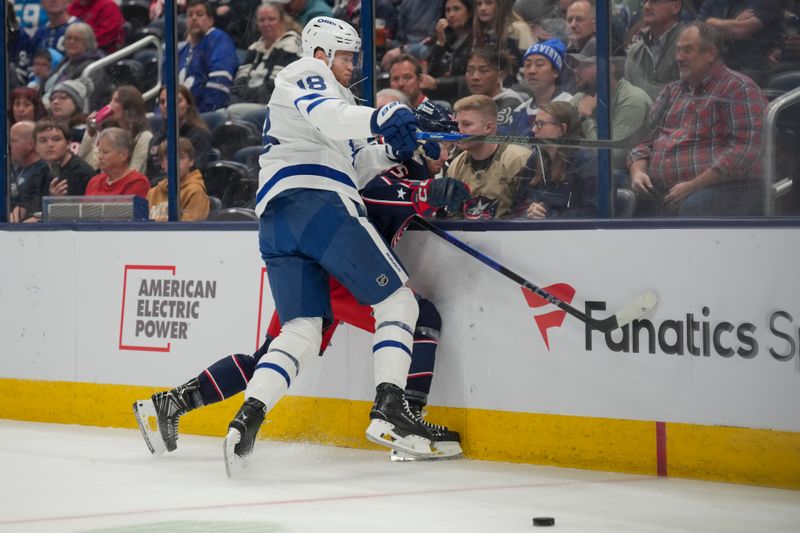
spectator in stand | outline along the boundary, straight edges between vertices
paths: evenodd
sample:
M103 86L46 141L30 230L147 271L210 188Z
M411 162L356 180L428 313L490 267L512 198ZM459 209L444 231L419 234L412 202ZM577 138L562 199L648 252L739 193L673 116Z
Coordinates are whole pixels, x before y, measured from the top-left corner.
M68 7L68 13L83 21L93 29L98 48L107 53L111 53L124 46L125 39L124 20L120 8L114 0L73 0Z
M66 30L64 40L66 52L65 60L54 73L50 76L45 84L44 97L46 102L54 87L65 80L78 80L85 85L89 95L87 103L89 111L98 109L109 100L111 93L111 81L106 74L104 69L96 69L88 79L83 74L85 68L92 63L104 56L103 52L98 49L93 30L87 23L77 22L70 25Z
M192 93L185 86L178 86L178 114L179 136L189 139L193 147L193 159L198 168L203 169L207 163L212 149L211 138L208 127L199 114L195 105ZM162 172L162 159L160 155L159 146L167 139L166 122L164 122L161 131L155 134L150 144L147 167L147 174L153 184L157 183L165 176ZM161 116L166 116L166 90L164 86L159 93L159 105Z
M70 15L67 10L71 0L41 0L40 5L47 15L47 24L39 26L31 38L25 31L21 32L19 40L19 55L17 61L18 66L25 71L30 70L35 53L41 49L54 49L63 56L66 52L64 45L64 35L68 26L79 21L77 17Z
M39 95L43 91L45 83L50 76L61 63L64 58L63 54L52 48L42 48L35 53L33 59L33 64L27 79L27 87L34 89Z
M624 77L634 85L646 91L651 99L655 99L665 85L680 78L675 55L675 47L678 36L683 26L680 19L682 0L644 0L642 11L642 20L645 26L638 40L633 43L628 50Z
M391 65L397 57L406 54L419 58L428 57L432 43L436 24L442 10L444 0L403 0L399 7L397 32L393 39L388 40L389 49L381 60L381 67L384 72L389 72Z
M34 121L24 120L15 123L9 130L10 157L11 163L9 178L10 192L10 222L19 222L26 221L35 213L41 211L42 207L41 201L43 192L47 190L46 184L49 176L49 171L47 165L36 152L36 145L33 132L35 127Z
M71 152L76 153L85 133L87 117L86 113L88 92L86 86L79 80L65 80L54 87L50 95L50 116L57 121L64 122L69 129L68 139Z
M145 172L147 167L148 151L153 135L148 128L148 121L145 110L145 104L141 93L135 86L125 85L117 88L114 92L108 107L111 113L103 118L102 122L97 123L98 113L93 111L87 118L87 126L77 154L93 167L99 167L98 150L98 130L113 126L125 129L131 136L133 146L130 159L130 166L140 172Z
M770 53L769 60L773 67L772 72L773 75L788 71L793 71L800 70L800 2L796 1L787 8L783 21L784 25L783 38L781 43ZM800 195L800 190L796 190L796 194Z
M526 169L526 163L532 153L530 149L521 146L508 144L490 144L463 142L458 145L463 151L454 158L448 170L448 174L465 183L469 189L473 198L465 206L465 216L471 219L508 218L516 201L522 175L531 175ZM456 101L454 108L456 120L460 133L471 135L494 135L497 131L496 125L497 107L492 99L484 95L472 95Z
M497 113L496 124L498 128L510 126L513 111L527 98L514 91L502 85L504 79L510 70L509 58L506 52L501 52L491 49L476 49L469 55L466 77L466 81L470 94L483 94L493 99L497 107Z
M332 7L324 0L277 0L277 2L286 5L286 10L297 22L302 29L311 19L320 16L332 17Z
M536 146L527 165L532 169L533 177L521 185L516 215L532 219L559 218L584 218L597 217L597 159L593 150L566 148L555 146ZM575 107L566 102L552 101L541 105L534 122L533 129L535 136L542 139L583 139L580 117Z
M436 36L431 52L428 58L428 72L423 76L421 86L426 91L434 98L452 101L457 96L464 96L464 77L467 67L467 61L472 48L473 37L472 32L473 4L472 0L446 0L444 7L444 16L438 20L435 28Z
M35 124L34 135L36 139L36 149L41 158L47 163L49 171L48 177L45 181L49 195L54 196L68 195L73 196L84 195L89 180L96 174L96 170L77 155L73 155L69 148L69 131L66 125L62 122L46 119Z
M130 167L130 161L132 146L132 139L129 132L121 128L109 127L100 132L98 139L98 164L100 173L91 178L86 187L85 195L90 196L119 195L135 195L146 199L150 186L149 182L143 174Z
M383 46L378 41L379 37L377 33L379 21L383 23L384 38L394 36L397 30L397 18L398 14L395 6L398 2L391 0L376 0L374 8L374 14L376 29L376 47ZM333 2L335 6L332 17L346 21L351 24L354 28L360 28L361 20L360 13L362 0L348 0L345 2Z
M771 51L779 46L781 39L781 29L783 9L783 0L705 0L698 13L698 19L719 30L725 38L727 46L724 55L725 64L729 68L745 74L762 87L769 81L770 63L766 60Z
M22 121L36 121L45 117L47 112L37 91L27 87L20 87L13 90L10 97L11 105L11 109L9 115L11 117L10 124Z
M260 38L250 45L244 60L237 70L231 90L231 103L249 102L265 104L269 102L274 86L275 77L286 66L300 57L302 52L300 35L295 28L287 28L287 23L292 21L284 12L282 5L274 2L260 5L256 13L256 19Z
M563 42L557 39L552 39L532 45L526 52L523 63L523 74L525 83L533 96L524 102L514 110L511 123L508 127L499 129L502 134L519 135L527 135L531 130L538 111L539 105L552 101L569 101L573 95L560 89L561 75L564 68L566 48Z
M722 59L723 36L714 27L702 22L692 22L681 32L676 46L680 80L667 85L658 96L651 111L650 123L654 125L651 134L629 154L628 159L632 188L639 198L637 204L640 214L692 216L719 215L755 215L761 212L763 189L761 155L761 142L763 119L767 104L764 94L750 78L727 68Z
M570 4L567 10L565 18L568 26L568 32L569 42L567 47L569 52L581 53L588 44L595 39L596 28L595 7L593 0L577 0Z
M214 27L214 20L211 5L208 0L188 0L186 12L187 40L180 43L178 53L179 83L188 87L194 96L199 112L206 112L226 107L230 100L230 89L238 63L235 45L232 39L223 31Z
M610 105L611 131L611 138L615 140L627 139L640 130L645 123L652 105L652 101L645 91L633 85L624 78L625 57L614 57L611 61L610 77L611 99ZM570 60L574 62L574 68L577 92L569 102L577 108L581 118L583 132L586 139L597 139L597 124L596 120L597 96L596 56L592 53L588 56L581 54L570 54ZM612 167L617 170L626 168L627 149L613 149L612 154ZM623 180L619 185L627 186L627 178L620 175Z
M209 199L201 172L194 168L194 151L191 140L180 136L178 144L179 159L178 164L179 197L180 207L180 221L199 221L206 220L210 211ZM163 179L147 193L147 198L149 205L149 219L156 221L168 221L168 186L167 179ZM166 164L167 160L166 156L167 142L162 142L158 147L164 175L167 171Z
M422 66L416 58L410 55L405 54L395 58L389 67L390 81L390 87L404 93L411 103L413 109L420 104L429 98L421 90Z
M472 27L474 36L473 45L475 49L487 48L501 51L505 50L512 56L514 65L521 65L523 56L526 50L536 42L527 24L517 15L512 10L514 0L476 0ZM513 77L508 83L513 83L516 78L514 71Z

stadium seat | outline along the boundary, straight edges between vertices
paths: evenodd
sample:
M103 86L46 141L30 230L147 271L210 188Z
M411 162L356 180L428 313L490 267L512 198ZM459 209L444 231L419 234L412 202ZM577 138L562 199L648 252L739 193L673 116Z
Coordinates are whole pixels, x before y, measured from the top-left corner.
M220 199L214 196L209 196L209 218L216 212L222 208L222 204Z
M261 142L261 136L259 132L251 123L240 120L228 120L223 123L213 128L209 124L209 127L212 131L212 145L220 151L223 159L231 160L236 152L245 147L250 146L258 146Z
M200 116L204 121L208 127L209 131L213 131L215 128L229 119L226 109L218 109L218 110L201 113L200 112Z
M246 121L252 123L260 133L263 129L263 125L266 114L266 108L263 104L249 103L237 103L229 106L227 110L230 118Z
M241 180L248 178L248 169L244 165L231 161L224 160L213 162L206 166L202 172L208 195L219 198L223 207L227 207L231 205L230 201L236 191L236 187Z
M154 55L144 60L138 60L143 64L143 69L141 79L141 85L144 90L148 90L157 85L158 83L158 59Z
M118 3L124 19L131 27L131 32L126 34L128 38L125 44L130 44L135 42L133 38L137 31L149 24L149 0L122 0Z
M255 205L255 198L258 188L258 180L257 176L248 176L238 181L231 190L227 199L227 203L223 207L251 207Z
M149 114L149 127L151 132L155 135L159 133L163 129L164 125L164 121L162 115L153 114Z
M262 144L257 146L249 146L241 149L236 152L233 157L233 161L240 163L246 166L250 169L252 175L257 177L259 166L258 159L263 152L263 148Z
M614 209L616 218L631 218L635 212L636 204L636 196L630 189L624 188L617 188Z
M129 58L125 58L117 61L113 64L106 67L106 71L113 83L114 87L118 87L124 85L132 85L141 91L143 78L144 67L139 61Z
M212 216L209 217L209 220L220 221L258 221L259 219L254 210L252 209L237 207L221 209Z

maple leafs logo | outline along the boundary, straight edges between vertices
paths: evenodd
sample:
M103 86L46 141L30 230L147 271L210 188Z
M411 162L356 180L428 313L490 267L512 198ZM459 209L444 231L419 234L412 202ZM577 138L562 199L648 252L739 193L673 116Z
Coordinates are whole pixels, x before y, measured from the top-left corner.
M556 310L534 315L534 319L541 334L548 351L550 350L548 332L549 329L561 326L566 316L566 311L558 309ZM571 303L576 291L573 287L565 283L559 283L542 288L546 291L561 300L567 303ZM529 289L521 287L523 294L530 308L535 309L547 306L552 304Z

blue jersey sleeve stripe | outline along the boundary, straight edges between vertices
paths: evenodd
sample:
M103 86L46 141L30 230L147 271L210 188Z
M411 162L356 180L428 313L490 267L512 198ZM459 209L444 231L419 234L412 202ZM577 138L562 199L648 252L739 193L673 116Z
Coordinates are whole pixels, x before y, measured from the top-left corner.
M313 100L317 98L323 98L323 95L322 95L318 93L311 93L304 95L297 98L294 102L295 107L298 107L298 103L305 100Z
M306 113L310 113L314 108L325 101L335 99L337 99L333 97L326 97L313 101L306 109Z
M342 172L327 166L315 164L302 164L288 166L275 173L262 187L259 191L255 200L259 204L262 200L277 183L284 179L294 176L303 175L308 175L317 176L334 180L347 186L356 189L355 185L348 175Z
M404 344L398 341L388 340L380 342L373 346L373 354L377 351L381 349L390 347L395 348L399 348L406 352L411 357L411 349Z

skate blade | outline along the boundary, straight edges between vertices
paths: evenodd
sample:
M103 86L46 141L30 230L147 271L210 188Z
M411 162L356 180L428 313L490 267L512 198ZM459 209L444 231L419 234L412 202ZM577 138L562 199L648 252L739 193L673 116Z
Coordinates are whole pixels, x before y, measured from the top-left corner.
M394 462L425 461L430 461L451 460L458 459L463 457L463 450L458 442L448 442L440 441L435 443L435 448L437 452L430 456L426 457L416 457L393 449L390 455L390 460Z
M166 452L166 444L161 436L157 422L157 414L152 400L137 400L133 405L133 411L143 438L150 452L155 455L161 455Z
M394 431L394 425L383 420L377 419L373 419L366 431L366 435L369 440L377 444L389 447L410 456L418 458L426 458L436 454L436 449L428 439L414 435L403 437L398 434Z
M247 459L239 456L235 452L235 446L241 441L241 435L238 430L231 428L226 437L223 444L223 449L227 476L230 480L240 475L245 469L247 465Z

